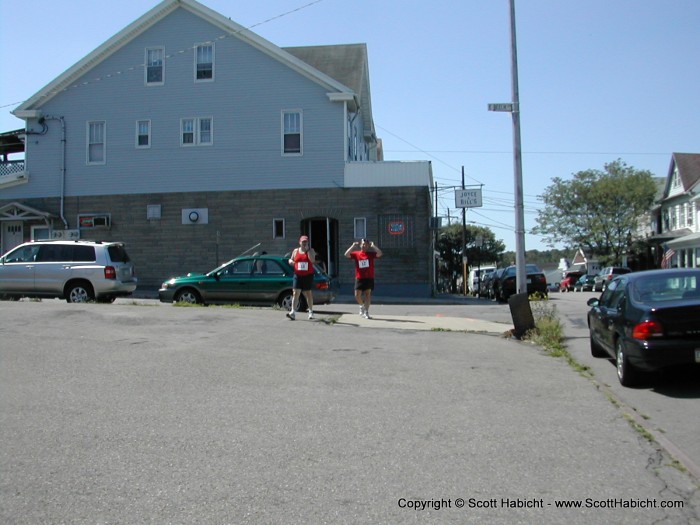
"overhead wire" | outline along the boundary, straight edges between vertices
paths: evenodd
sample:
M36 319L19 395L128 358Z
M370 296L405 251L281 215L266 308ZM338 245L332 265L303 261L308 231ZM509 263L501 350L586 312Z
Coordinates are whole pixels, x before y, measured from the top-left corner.
M270 22L295 13L324 1L325 0L312 0L312 1L290 10L251 25L229 33L220 35L206 42L198 43L197 45L216 42L239 34ZM108 78L116 77L125 73L141 70L147 66L144 62L139 64L130 66L99 77L77 83L57 90L51 91L39 98L42 98L62 92L96 83ZM179 55L183 55L189 51L194 50L196 46L192 46L165 55L164 59L172 59ZM0 105L0 108L10 107L24 103L30 99L26 99L21 101L8 104Z

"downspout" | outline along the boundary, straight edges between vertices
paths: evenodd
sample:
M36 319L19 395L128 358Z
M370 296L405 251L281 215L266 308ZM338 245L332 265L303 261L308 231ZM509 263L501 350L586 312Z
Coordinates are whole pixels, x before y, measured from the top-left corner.
M69 228L69 226L64 214L65 208L65 194L66 172L66 129L64 117L60 116L59 117L53 116L45 116L44 120L59 120L61 123L61 182L60 205L60 217L64 225L65 230Z

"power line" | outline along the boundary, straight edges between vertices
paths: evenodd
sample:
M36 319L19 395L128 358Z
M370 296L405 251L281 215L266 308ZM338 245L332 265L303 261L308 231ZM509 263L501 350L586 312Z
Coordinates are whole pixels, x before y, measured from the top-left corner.
M324 1L325 0L312 0L312 1L293 9L249 26L240 29L229 34L223 34L204 43L211 43L228 38L252 29L270 22L300 11L307 8ZM64 91L88 85L129 72L140 70L146 67L145 63L131 66L115 72L109 73L101 77L94 78L91 80L84 81L58 90L53 90L40 98L43 98ZM171 59L184 54L195 49L196 45L166 55L164 59ZM18 105L27 101L27 99L21 101L8 104L0 105L0 109Z

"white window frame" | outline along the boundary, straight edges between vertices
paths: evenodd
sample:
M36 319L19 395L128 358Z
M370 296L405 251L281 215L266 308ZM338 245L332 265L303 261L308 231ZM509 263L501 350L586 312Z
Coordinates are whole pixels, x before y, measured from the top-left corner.
M149 47L145 49L144 70L144 82L146 86L159 86L164 85L165 81L165 46L155 46L153 47ZM157 66L152 66L149 62L149 51L160 51L161 57L161 62L160 66L161 74L161 81L149 81L148 76L150 66L151 67L159 67Z
M284 218L273 218L272 233L272 239L286 239L286 222ZM277 225L281 223L281 235L277 235Z
M303 156L303 112L299 109L291 109L289 110L282 110L281 115L281 152L282 156ZM288 135L296 135L299 134L299 151L285 152L285 137ZM286 115L298 115L298 130L287 132L286 124L287 122Z
M213 145L213 117L189 117L180 119L180 147L203 146L209 146ZM192 142L185 142L185 133L192 134ZM185 131L185 124L191 122L192 126L192 130ZM207 132L202 131L205 123L209 123L209 128Z
M151 121L148 119L136 120L135 148L140 149L147 149L151 147ZM147 127L147 132L145 135L141 133L141 124L144 123ZM140 144L140 140L139 140L141 136L146 136L147 144Z
M201 82L213 82L215 78L215 46L213 42L207 42L203 43L197 44L194 47L194 81L198 83ZM206 48L211 48L211 78L198 78L199 50Z
M690 202L689 205L687 219L688 223L687 221L688 226L692 228L695 222L695 211L696 207L694 202Z
M353 222L354 224L354 238L357 239L367 238L367 219L364 217L355 217Z
M204 117L197 119L197 127L198 145L213 145L213 117ZM207 122L209 126L208 133L208 140L204 140L205 133L203 131L203 124Z
M86 165L102 165L106 164L106 146L107 136L106 121L102 120L98 120L94 121L86 121ZM99 125L101 128L101 141L93 140L92 127L94 125ZM91 151L93 145L97 146L101 145L101 160L94 160Z

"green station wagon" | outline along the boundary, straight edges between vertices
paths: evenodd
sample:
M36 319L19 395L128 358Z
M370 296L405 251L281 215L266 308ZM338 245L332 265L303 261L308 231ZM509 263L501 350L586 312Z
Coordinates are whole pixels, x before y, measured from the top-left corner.
M182 302L198 304L225 303L256 304L276 304L285 309L291 309L292 295L293 270L286 257L267 255L238 257L205 274L190 273L185 276L171 278L163 283L159 291L160 302ZM314 275L313 294L315 304L326 304L333 301L337 293L337 282L316 266ZM302 295L302 302L300 309L306 309Z

